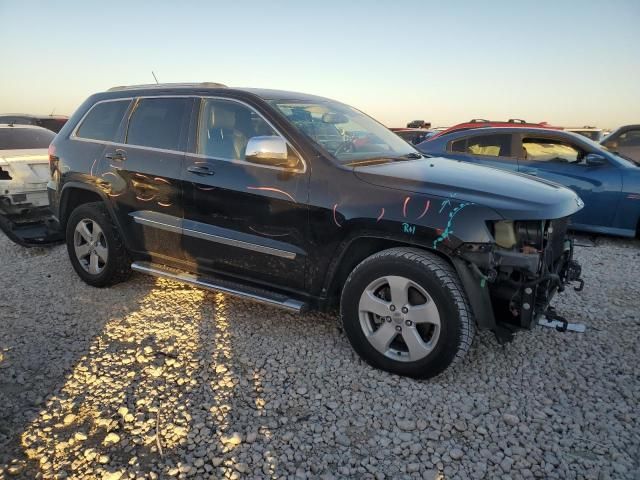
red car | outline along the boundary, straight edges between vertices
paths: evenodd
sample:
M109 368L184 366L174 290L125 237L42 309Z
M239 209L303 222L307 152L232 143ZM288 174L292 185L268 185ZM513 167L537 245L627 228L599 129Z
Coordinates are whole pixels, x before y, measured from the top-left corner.
M516 126L553 129L558 130L562 130L562 127L554 126L550 125L546 122L534 123L530 123L520 119L510 119L507 121L497 121L481 119L473 119L468 122L455 125L444 130L430 137L426 140L431 140L454 131L458 131L476 128L487 127L512 127Z

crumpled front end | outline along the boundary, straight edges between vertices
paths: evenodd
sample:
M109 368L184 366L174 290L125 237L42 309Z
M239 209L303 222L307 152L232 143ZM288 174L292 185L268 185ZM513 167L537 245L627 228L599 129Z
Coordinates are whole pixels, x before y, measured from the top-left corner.
M578 286L575 290L581 290L584 283L581 279L581 268L578 262L573 259L573 240L567 236L569 216L558 219L548 220L489 222L489 228L495 240L495 245L466 244L458 251L459 255L465 262L474 278L480 285L478 298L484 295L486 299L484 307L492 310L494 323L485 320L484 325L480 325L498 332L510 332L517 328L531 328L540 317L545 314L554 295L573 282L577 282Z

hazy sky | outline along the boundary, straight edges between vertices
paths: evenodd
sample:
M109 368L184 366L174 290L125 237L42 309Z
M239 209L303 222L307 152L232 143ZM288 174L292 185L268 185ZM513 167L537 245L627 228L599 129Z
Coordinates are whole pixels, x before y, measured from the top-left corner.
M583 1L378 1L224 1L58 1L0 0L0 112L56 113L69 114L90 94L117 85L153 82L152 69L162 82L215 81L229 85L286 89L327 96L356 106L390 126L402 126L411 119L428 119L436 125L446 125L474 118L506 119L519 118L568 126L596 125L610 128L627 123L640 123L640 0Z

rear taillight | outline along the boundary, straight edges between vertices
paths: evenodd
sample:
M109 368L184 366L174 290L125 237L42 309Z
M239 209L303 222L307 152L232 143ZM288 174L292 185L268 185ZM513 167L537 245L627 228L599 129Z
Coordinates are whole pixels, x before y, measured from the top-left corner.
M53 177L54 172L57 167L57 165L59 158L55 155L56 151L55 146L51 143L48 149L49 163L50 169L50 173Z

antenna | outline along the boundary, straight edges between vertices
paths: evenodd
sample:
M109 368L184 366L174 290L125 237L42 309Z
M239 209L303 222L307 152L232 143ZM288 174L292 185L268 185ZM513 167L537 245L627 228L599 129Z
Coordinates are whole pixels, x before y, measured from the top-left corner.
M56 109L56 107L54 107L51 112L49 116L53 116Z
M156 84L159 84L159 82L154 72L153 71L151 72L155 80Z

